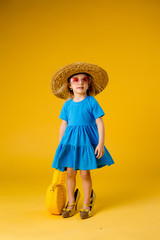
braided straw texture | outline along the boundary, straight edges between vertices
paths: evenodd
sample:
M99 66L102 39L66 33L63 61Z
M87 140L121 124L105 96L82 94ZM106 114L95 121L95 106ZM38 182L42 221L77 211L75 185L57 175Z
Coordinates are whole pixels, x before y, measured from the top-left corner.
M50 82L50 87L52 91L53 94L59 98L64 99L69 99L71 95L70 96L70 91L68 85L68 79L71 75L76 74L83 72L90 74L92 76L91 85L89 88L89 95L95 96L96 95L102 91L107 86L108 82L109 81L107 72L102 68L94 64L89 63L85 62L76 62L64 66L58 69L53 75Z

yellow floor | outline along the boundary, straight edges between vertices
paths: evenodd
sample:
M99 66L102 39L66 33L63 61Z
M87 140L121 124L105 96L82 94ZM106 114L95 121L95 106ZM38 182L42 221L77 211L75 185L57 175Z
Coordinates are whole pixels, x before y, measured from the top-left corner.
M150 185L147 192L137 191L122 190L115 193L109 191L107 196L100 190L96 189L96 197L95 214L92 218L81 220L78 213L70 218L63 218L60 216L51 215L46 211L45 204L45 196L46 184L39 186L35 184L35 186L26 184L14 186L14 187L8 184L6 187L1 188L1 194L3 190L0 202L1 209L0 238L2 240L9 240L42 239L46 240L55 239L76 239L89 240L93 239L126 240L139 239L141 240L160 239L160 220L159 216L160 210L160 197L156 190L158 186L154 186L154 189L150 190ZM82 198L79 203L78 210L82 207Z

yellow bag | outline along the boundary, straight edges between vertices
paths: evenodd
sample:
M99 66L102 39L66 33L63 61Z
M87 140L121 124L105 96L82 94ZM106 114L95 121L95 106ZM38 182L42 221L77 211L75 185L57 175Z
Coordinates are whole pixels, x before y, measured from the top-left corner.
M65 183L66 171L63 172L56 169L54 169L52 183L48 186L46 194L46 206L49 213L54 214L61 214L62 212L63 207L65 206L66 200L66 192Z

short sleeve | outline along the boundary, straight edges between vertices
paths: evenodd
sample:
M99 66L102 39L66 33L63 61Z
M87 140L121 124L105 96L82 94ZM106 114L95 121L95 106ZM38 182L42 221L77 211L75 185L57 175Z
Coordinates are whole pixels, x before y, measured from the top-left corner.
M103 110L96 99L93 97L92 100L92 107L93 115L95 118L96 119L105 115L104 111Z
M62 107L59 117L59 118L63 120L68 121L67 113L66 106L66 102L65 102Z

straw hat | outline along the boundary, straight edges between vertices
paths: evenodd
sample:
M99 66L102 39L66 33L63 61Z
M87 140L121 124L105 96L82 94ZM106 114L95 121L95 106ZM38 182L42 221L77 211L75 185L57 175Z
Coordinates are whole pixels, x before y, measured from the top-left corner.
M91 85L89 91L90 89L90 95L94 96L101 92L107 85L108 81L109 81L107 72L102 68L94 64L89 63L85 62L76 62L64 66L58 69L53 75L51 79L50 86L53 93L53 94L59 98L63 99L67 99L69 96L70 91L68 85L68 78L73 75L80 73L86 73L90 75L91 77Z

